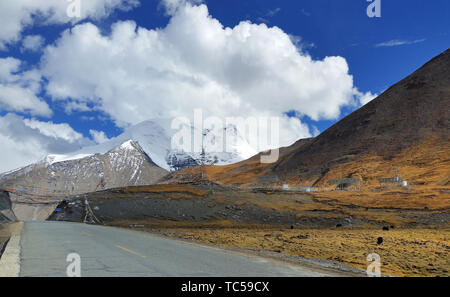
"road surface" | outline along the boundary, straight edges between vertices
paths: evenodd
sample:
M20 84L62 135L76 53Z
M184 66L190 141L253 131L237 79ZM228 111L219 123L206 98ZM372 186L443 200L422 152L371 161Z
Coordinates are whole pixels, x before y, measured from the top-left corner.
M68 264L65 259L69 253L78 253L81 258L81 276L154 276L158 277L173 276L204 277L213 276L236 277L251 276L255 277L272 276L328 276L323 271L256 257L240 253L226 251L215 248L165 238L141 232L115 228L74 223L52 222L25 222L20 244L21 250L20 276L38 276L65 277Z

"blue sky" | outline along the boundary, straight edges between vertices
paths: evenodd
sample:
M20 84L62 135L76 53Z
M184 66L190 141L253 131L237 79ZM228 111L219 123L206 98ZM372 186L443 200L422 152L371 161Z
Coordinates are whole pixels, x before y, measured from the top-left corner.
M427 1L423 0L381 0L381 18L369 18L366 14L366 8L370 3L363 0L342 1L330 0L277 1L263 0L245 1L241 0L207 0L202 3L207 5L210 15L224 26L233 28L241 22L246 20L256 24L264 23L269 27L277 26L285 33L299 38L300 47L311 56L313 60L322 60L328 56L344 57L349 67L349 74L353 76L353 85L362 93L370 92L374 94L379 94L389 87L414 71L435 56L447 49L450 44L450 2L446 0ZM126 11L116 9L110 14L100 19L87 18L75 24L64 22L45 24L41 21L37 21L22 29L20 40L8 43L4 49L0 51L0 58L11 57L22 61L21 71L39 68L43 53L42 49L35 52L23 50L22 38L28 35L42 35L45 39L44 47L52 45L60 38L63 31L86 22L91 22L100 30L102 35L107 36L111 33L111 25L119 21L132 20L140 27L148 29L165 28L172 16L167 13L160 0L141 0L139 6ZM87 138L91 138L90 129L102 131L110 138L122 133L124 126L117 125L117 117L101 109L86 111L75 110L69 113L65 109L66 102L52 99L45 88L49 78L44 75L42 79L42 88L36 95L42 100L46 102L53 112L51 117L32 115L28 112L0 109L0 117L12 112L23 118L33 118L39 121L50 121L54 123L66 123ZM311 128L316 127L322 132L341 118L361 106L359 105L344 105L339 107L342 112L336 117L324 117L316 121L312 120L313 115L301 115L301 121ZM87 107L94 107L95 103L87 102Z
M256 23L264 22L269 26L277 26L287 33L301 37L303 42L311 45L307 50L314 58L321 59L326 56L338 55L346 58L355 81L355 85L362 91L371 91L378 94L414 71L436 55L450 47L450 2L445 0L426 1L422 0L395 1L389 0L382 1L382 18L369 18L366 14L366 8L370 3L363 1L310 0L292 1L255 0L251 1L233 0L221 1L205 1L213 17L218 19L223 25L231 27L246 19ZM169 22L158 0L141 1L140 7L128 12L117 12L104 20L96 22L107 33L110 29L110 25L118 20L133 20L140 26L148 28L164 27ZM115 136L122 131L110 122L105 122L103 116L100 120L87 122L78 117L85 113L67 115L57 104L46 98L47 102L57 111L52 119L55 123L68 121L74 129L88 136L93 126L104 131L110 137ZM63 30L70 27L68 24L54 26L34 26L26 30L25 34L39 34L44 36L48 43L55 41ZM8 52L0 52L0 57L12 56L21 58L30 66L39 62L40 53L21 53L19 44L11 47ZM418 43L381 47L375 45L392 40ZM314 122L321 132L336 121L325 121ZM343 111L343 116L354 109L348 108ZM97 113L87 113L84 115L97 117Z

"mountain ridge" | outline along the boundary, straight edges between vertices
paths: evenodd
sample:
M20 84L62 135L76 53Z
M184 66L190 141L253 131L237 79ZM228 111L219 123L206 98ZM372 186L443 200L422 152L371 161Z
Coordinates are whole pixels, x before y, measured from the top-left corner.
M224 128L225 129L206 130L204 138L205 142L205 155L201 156L201 148L193 149L185 151L176 147L173 149L172 138L175 132L170 127L170 120L155 119L145 121L128 128L120 135L100 144L86 147L72 153L65 155L49 155L44 158L51 163L55 163L63 161L75 160L94 155L98 153L103 154L127 141L131 140L138 144L141 148L152 160L158 166L166 170L171 171L189 167L201 165L201 163L226 165L238 162L246 159L257 153L236 130ZM216 152L212 146L211 148L208 144L218 140L225 142L228 138L236 137L236 141L232 151ZM192 135L197 129L191 126L191 127L186 128L191 130Z
M138 185L143 185L155 183L161 178L169 172L157 166L141 147L138 143L129 140L103 154L96 154L77 159L54 162L50 159L46 159L0 177L0 186L13 192L20 195L35 195L60 196L78 194L103 189L125 186Z
M274 164L261 164L256 157L232 165L217 167L205 167L203 171L207 178L216 182L244 186L257 186L262 184L260 180L264 177L274 177L272 184L288 183L292 185L309 185L328 186L328 180L353 177L361 179L366 185L377 186L379 178L390 177L399 174L414 183L442 183L448 176L449 169L450 117L450 48L422 66L416 71L392 86L376 98L344 118L316 137L300 145L297 143L290 147L284 149L285 153ZM168 180L172 182L188 182L189 177L199 176L199 169L194 168L175 173Z
M414 144L422 143L433 136L437 136L445 141L449 140L448 128L450 127L448 106L450 105L450 56L450 50L447 50L422 66L412 74L389 88L378 97L343 119L319 135L309 146L297 151L292 155L285 157L276 164L274 171L279 173L304 166L309 167L317 164L313 162L319 159L322 164L325 160L332 165L340 157L346 157L358 156L362 153L373 151L387 159L391 158L396 154Z

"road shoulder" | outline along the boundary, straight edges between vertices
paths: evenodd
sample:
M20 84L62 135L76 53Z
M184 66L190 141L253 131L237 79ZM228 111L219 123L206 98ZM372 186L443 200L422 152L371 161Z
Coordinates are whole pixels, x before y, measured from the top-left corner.
M20 222L18 223L14 223L8 226L11 236L2 256L0 260L0 277L18 277L20 273L20 254L21 250L20 245L21 235L23 228L24 222Z

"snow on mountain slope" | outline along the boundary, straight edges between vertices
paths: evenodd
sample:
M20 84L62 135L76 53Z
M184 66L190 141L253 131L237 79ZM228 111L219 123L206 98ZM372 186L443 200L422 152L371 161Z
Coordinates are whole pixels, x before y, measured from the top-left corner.
M11 189L16 195L26 194L43 195L48 197L83 193L110 188L153 184L168 173L167 171L156 165L142 149L138 144L132 141L127 141L103 154L96 154L81 158L74 159L50 163L47 161L56 159L51 157L0 177L0 187Z
M15 171L0 175L0 187L25 190L31 193L46 195L59 194L74 194L115 187L152 184L164 176L170 170L175 170L205 164L214 164L221 165L230 164L244 160L257 153L238 132L234 126L205 129L200 131L187 124L183 124L176 129L171 129L171 121L165 120L147 121L128 128L120 135L104 143L84 148L69 155L50 155L40 161ZM185 147L175 144L181 140L173 135L182 135L181 143L192 144Z
M191 150L172 145L172 137L180 130L171 129L171 121L167 120L151 120L129 127L120 135L104 143L84 148L70 155L53 155L47 156L46 161L50 164L70 160L74 160L94 155L98 153L103 154L112 149L119 146L125 142L131 140L138 144L152 160L158 166L167 170L175 170L198 165L203 162L209 164L223 165L235 163L246 159L258 153L248 143L238 132L234 127L230 126L224 129L223 128L204 130L204 136L202 137L202 131L186 125L183 126L186 131L191 131L191 139L195 138L195 133L200 136L200 141L192 141ZM226 141L231 141L228 145L228 149L224 148ZM205 154L202 156L202 138Z

